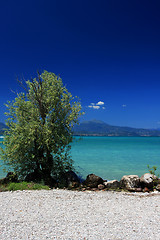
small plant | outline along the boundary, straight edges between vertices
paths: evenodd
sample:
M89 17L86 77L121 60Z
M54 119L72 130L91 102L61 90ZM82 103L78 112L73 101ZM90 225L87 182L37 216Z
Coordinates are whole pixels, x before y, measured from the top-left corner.
M159 185L159 174L156 175L155 172L157 169L157 167L156 166L150 167L148 164L147 166L150 173L151 174L154 176L153 179L153 189L155 189L157 185L158 183Z
M156 175L155 172L157 169L157 167L155 166L151 167L148 165L147 164L148 171L149 169L150 174L155 175Z

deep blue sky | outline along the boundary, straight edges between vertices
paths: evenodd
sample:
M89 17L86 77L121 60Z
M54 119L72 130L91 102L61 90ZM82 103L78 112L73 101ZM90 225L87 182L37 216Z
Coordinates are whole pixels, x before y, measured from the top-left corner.
M11 90L20 91L16 80L16 76L23 76L27 79L35 76L37 70L45 70L60 74L64 83L72 94L80 97L82 103L83 109L86 113L83 119L87 120L92 119L98 119L114 125L151 128L155 128L160 127L160 0L138 0L76 0L37 0L19 1L5 0L0 2L0 108L0 121L4 122L5 119L4 114L5 109L4 103L15 98L14 94ZM100 105L96 105L99 101Z

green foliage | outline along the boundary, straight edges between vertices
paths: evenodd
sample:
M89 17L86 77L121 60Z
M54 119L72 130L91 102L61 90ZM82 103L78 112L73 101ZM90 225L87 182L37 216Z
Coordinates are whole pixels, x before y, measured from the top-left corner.
M149 169L150 174L155 175L156 175L155 172L157 169L157 167L155 166L151 167L148 165L147 164L148 171Z
M45 185L35 183L21 182L19 183L10 183L7 188L8 191L12 191L23 190L40 190L42 189L49 190L49 187Z
M36 78L26 81L27 91L23 93L17 94L15 100L6 104L8 111L6 114L8 117L7 123L8 129L5 133L4 143L5 147L3 150L1 147L1 159L3 159L5 163L11 166L21 179L24 179L26 175L35 171L41 175L41 180L51 176L57 179L67 170L71 170L73 167L73 163L70 154L70 144L72 141L72 129L74 125L78 123L78 118L81 114L81 105L79 101L73 97L63 85L61 78L50 72L45 71Z

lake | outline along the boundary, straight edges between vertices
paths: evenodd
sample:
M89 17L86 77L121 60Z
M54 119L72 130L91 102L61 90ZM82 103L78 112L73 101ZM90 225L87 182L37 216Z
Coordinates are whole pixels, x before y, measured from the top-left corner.
M72 157L75 162L75 166L78 171L85 177L88 173L94 173L97 175L109 180L114 179L120 180L123 175L136 174L140 176L148 171L147 165L153 166L156 165L157 167L157 173L160 173L160 137L84 137L79 140L77 136L75 141L72 145Z
M136 174L140 176L148 171L147 166L148 165L152 166L157 165L157 174L160 174L160 137L75 137L74 141L72 144L72 148L71 152L74 163L75 169L79 172L81 176L85 178L88 174L93 173L103 178L108 180L115 179L120 180L123 175ZM0 178L5 176L2 170L3 166L0 169ZM2 146L3 140L1 137L0 142Z

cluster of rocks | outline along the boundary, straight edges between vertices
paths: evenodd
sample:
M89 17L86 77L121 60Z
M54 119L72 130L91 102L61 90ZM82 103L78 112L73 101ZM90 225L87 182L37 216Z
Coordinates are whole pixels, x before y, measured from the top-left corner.
M86 180L82 181L80 179L75 172L71 171L64 173L60 183L56 182L56 181L52 182L52 187L59 188L75 189L84 191L87 190L97 191L98 190L120 190L118 191L124 190L132 192L149 192L155 190L160 191L160 178L152 174L148 173L146 173L140 177L137 175L124 175L120 181L114 180L110 181L104 180L100 177L95 175L96 174L89 174L86 178ZM1 179L0 180L0 184L6 184L10 182L18 182L18 178L16 174L12 172L9 172L5 178ZM28 179L32 181L34 180L32 179Z
M81 183L80 182L77 175L71 171L69 172L68 173L68 186L66 187L80 189L84 191L87 190L114 190L124 190L132 192L149 192L154 190L155 189L159 191L160 191L160 179L154 175L149 173L146 173L140 177L137 175L124 175L120 181L114 180L110 181L104 180L100 177L95 175L96 174L89 174L86 179L86 180ZM74 179L71 177L74 176Z

